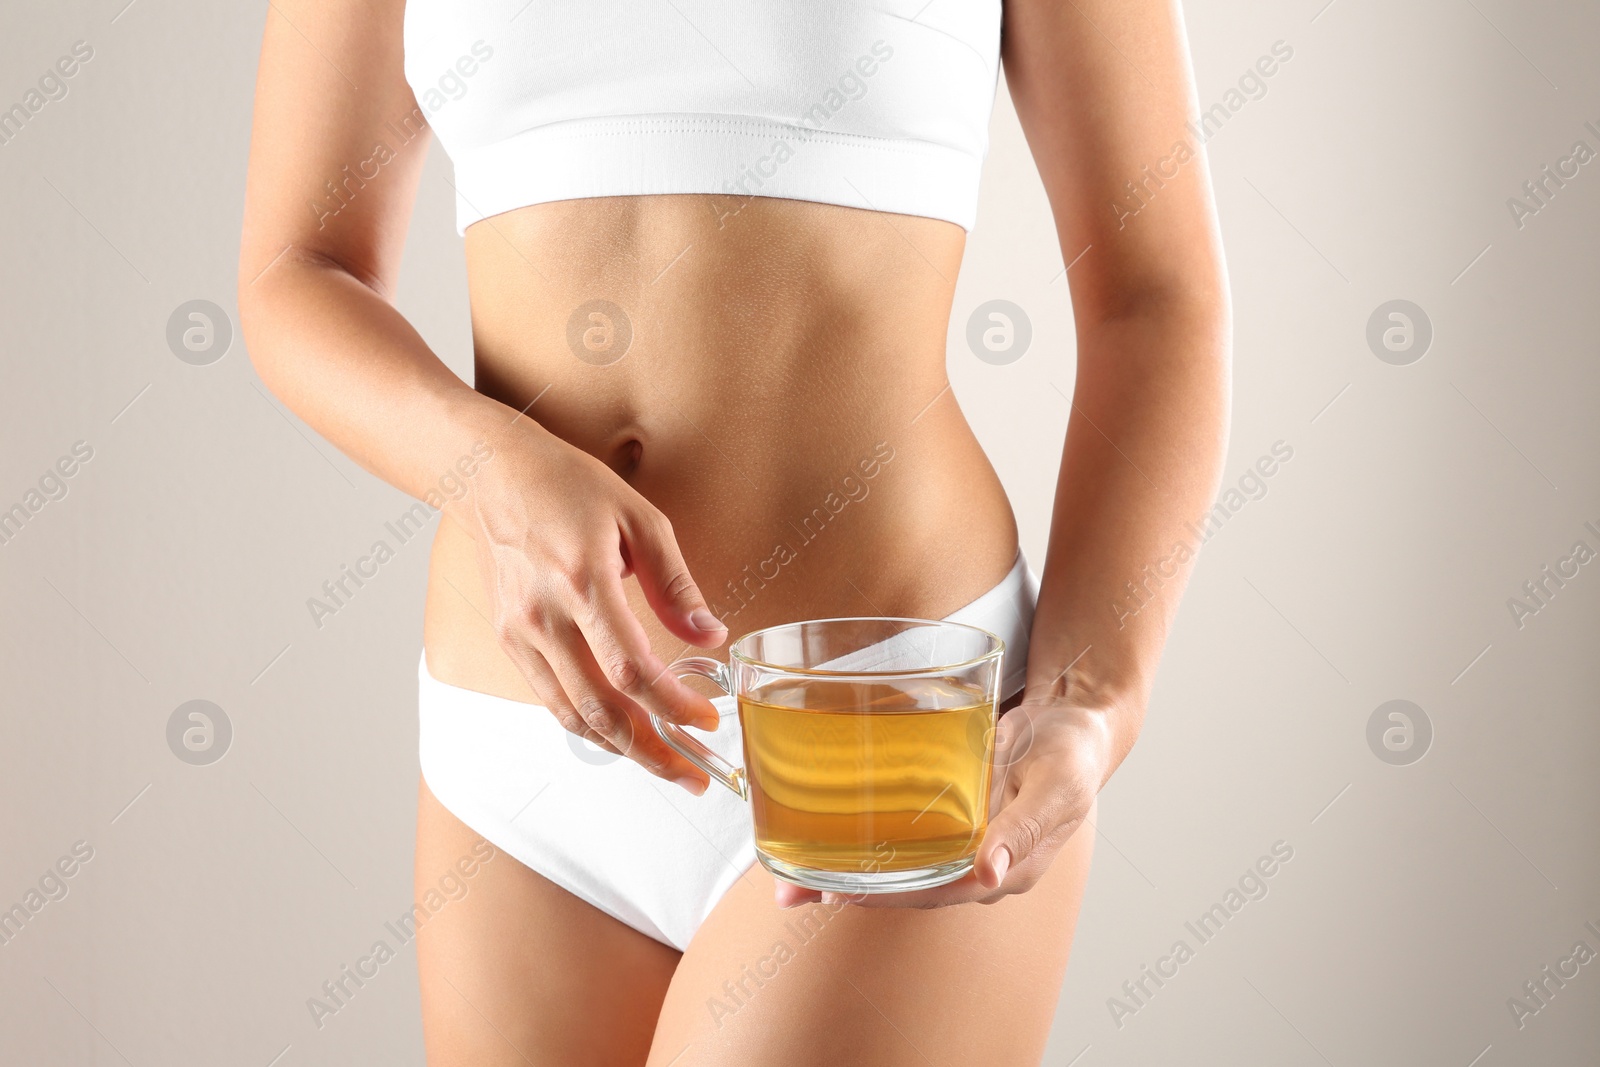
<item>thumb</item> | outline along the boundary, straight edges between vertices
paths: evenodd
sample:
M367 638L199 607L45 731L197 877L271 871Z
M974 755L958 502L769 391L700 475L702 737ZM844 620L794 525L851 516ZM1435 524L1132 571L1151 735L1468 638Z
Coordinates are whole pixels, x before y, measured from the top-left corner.
M1017 793L991 820L974 861L975 872L979 882L987 888L996 888L1004 881L1008 873L1024 864L1054 833L1063 813L1063 804L1043 776L1035 775L1031 780L1024 778ZM1076 828L1075 824L1059 828L1070 832Z
M721 644L727 638L727 627L711 612L693 579L679 549L669 521L656 510L647 514L624 519L619 524L626 561L638 580L649 605L670 632L693 645L710 648Z

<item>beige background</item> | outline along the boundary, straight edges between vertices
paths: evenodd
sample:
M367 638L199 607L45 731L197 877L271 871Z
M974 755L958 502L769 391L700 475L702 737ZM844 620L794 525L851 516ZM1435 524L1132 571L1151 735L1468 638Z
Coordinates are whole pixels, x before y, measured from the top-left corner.
M1505 201L1581 138L1600 150L1600 18L1591 6L1480 0L1227 1L1189 11L1198 88L1208 107L1280 39L1294 54L1209 145L1229 254L1237 318L1237 392L1228 481L1282 440L1294 456L1210 542L1175 631L1141 744L1105 793L1097 857L1047 1062L1056 1065L1570 1065L1600 1060L1600 962L1589 964L1519 1030L1506 1001L1600 926L1600 727L1596 720L1600 564L1590 564L1519 630L1506 600L1600 525L1596 429L1600 164L1590 164L1519 230ZM209 298L230 311L252 83L265 4L103 0L9 6L0 17L0 106L10 106L80 38L95 55L0 153L4 387L0 392L0 507L10 507L80 439L95 455L1 553L0 908L11 906L81 839L94 856L0 953L0 1060L21 1064L420 1064L414 955L409 945L319 1030L305 1004L408 908L416 775L414 689L425 550L415 541L318 631L304 600L366 549L408 502L355 467L263 393L240 343L209 367L181 363L165 343L166 320L182 301ZM1041 189L1002 91L985 185L949 337L955 388L1012 494L1030 554L1041 555L1073 364L1070 313ZM399 299L428 340L459 370L470 360L464 281L443 156L435 149L423 183ZM1278 840L1294 857L1134 1015L1114 1023L1107 1001L1160 957ZM1007 367L980 363L964 344L967 315L992 297L1019 303L1035 326L1031 349ZM192 767L169 751L165 726L177 705L198 697L224 708L235 732L225 759ZM1386 365L1364 341L1369 314L1396 297L1421 305L1436 335L1420 363ZM1433 724L1431 751L1408 767L1380 762L1365 738L1369 716L1390 699L1415 701Z

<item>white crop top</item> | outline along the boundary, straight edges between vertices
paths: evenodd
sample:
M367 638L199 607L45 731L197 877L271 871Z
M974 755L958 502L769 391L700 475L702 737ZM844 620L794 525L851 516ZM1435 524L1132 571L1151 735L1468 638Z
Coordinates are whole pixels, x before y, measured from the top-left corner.
M480 219L531 204L588 197L683 193L779 197L931 217L972 228L997 79L1001 0L503 0L408 0L404 23L405 74L427 119L454 163L459 232Z

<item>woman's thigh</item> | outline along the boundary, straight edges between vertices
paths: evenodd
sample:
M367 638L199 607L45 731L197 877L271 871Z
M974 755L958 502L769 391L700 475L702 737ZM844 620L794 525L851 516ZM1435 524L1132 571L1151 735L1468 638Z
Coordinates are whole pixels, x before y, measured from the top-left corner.
M663 1006L649 1067L858 1065L924 1067L935 1064L1036 1065L1042 1056L1061 987L1093 847L1093 814L1031 891L991 905L972 904L924 911L811 905L784 911L773 903L771 878L759 870L739 882L719 904L682 957Z
M658 1013L680 954L617 921L497 850L485 864L483 839L444 808L423 783L420 790L415 876L417 899L422 902L466 857L474 860L464 896L448 900L418 928L417 943L425 1042L429 1067L488 1067L556 1064L619 1067L645 1063Z

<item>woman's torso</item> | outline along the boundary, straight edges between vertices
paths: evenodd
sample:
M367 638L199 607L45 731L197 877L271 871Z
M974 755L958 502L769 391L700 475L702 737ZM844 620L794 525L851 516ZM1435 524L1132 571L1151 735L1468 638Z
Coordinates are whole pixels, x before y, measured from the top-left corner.
M608 464L670 519L692 576L733 635L799 618L860 614L940 617L982 594L1008 571L1017 548L1015 525L1005 494L947 387L944 340L965 233L949 222L792 200L712 194L579 199L523 207L470 226L466 238L478 389ZM442 681L533 703L538 699L496 642L471 537L452 522L442 520L433 547L425 630L430 670ZM664 661L689 651L657 622L634 581L628 582L630 602Z

